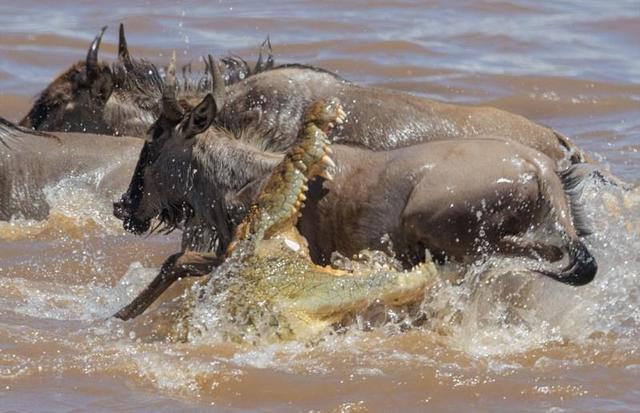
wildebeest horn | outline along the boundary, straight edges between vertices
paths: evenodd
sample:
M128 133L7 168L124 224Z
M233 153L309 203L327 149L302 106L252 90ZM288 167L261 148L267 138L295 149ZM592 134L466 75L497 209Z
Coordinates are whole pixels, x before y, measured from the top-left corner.
M131 66L131 58L128 49L124 28L124 24L120 22L119 31L118 59L128 68L132 67Z
M167 69L165 83L163 91L162 102L163 115L167 118L173 121L177 121L181 120L183 116L183 112L178 103L176 97L176 54L174 50L171 61Z
M108 26L103 26L101 30L95 38L90 47L87 54L86 61L86 68L88 74L92 74L97 72L98 62L98 53L102 37Z
M273 52L269 37L268 35L261 45L257 62L255 66L254 72L257 73L273 68L274 64ZM263 60L263 54L266 50L267 59L266 64Z
M212 81L212 95L216 104L217 109L221 110L224 104L225 91L225 87L224 78L219 65L217 61L211 56L213 55L208 55L209 66L211 71Z

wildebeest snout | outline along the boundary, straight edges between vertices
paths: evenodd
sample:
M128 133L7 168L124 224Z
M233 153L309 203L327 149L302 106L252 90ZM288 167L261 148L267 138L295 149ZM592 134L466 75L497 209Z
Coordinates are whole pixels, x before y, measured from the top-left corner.
M113 215L120 220L124 220L130 216L129 211L131 203L128 199L123 197L120 200L113 203Z
M114 216L122 221L124 229L135 234L141 234L146 232L150 228L151 219L139 219L135 214L132 200L128 196L124 196L118 201L113 203L113 212Z

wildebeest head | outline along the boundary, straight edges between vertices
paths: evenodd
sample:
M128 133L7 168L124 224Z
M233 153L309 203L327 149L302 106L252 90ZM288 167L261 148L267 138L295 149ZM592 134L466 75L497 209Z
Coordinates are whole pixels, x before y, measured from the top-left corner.
M196 230L203 235L193 240L195 248L213 250L221 254L231 239L233 226L242 217L253 190L256 178L265 176L282 159L281 155L264 151L251 142L262 140L256 135L261 132L249 128L233 132L220 125L216 119L218 109L224 105L224 83L220 66L209 56L212 90L193 108L179 103L175 96L175 66L173 62L169 67L162 102L162 114L150 129L129 187L119 202L114 203L114 214L123 221L125 229L135 233L142 233L149 230L152 219L157 218L169 229L184 223L189 227L194 222L199 223ZM238 196L242 188L246 189Z
M106 65L98 62L98 53L102 37L106 29L105 25L90 46L85 61L78 62L62 74L43 91L27 116L21 121L21 125L39 130L60 130L82 132L102 132L105 127L99 116L87 116L86 113L98 113L102 111L114 88L113 76L110 68Z
M159 217L162 222L169 227L176 227L184 217L185 209L184 201L190 179L191 169L190 163L192 144L190 138L205 131L214 121L218 105L222 104L223 93L216 93L216 98L210 93L195 107L186 110L176 99L175 54L168 69L162 99L162 111L156 122L150 127L129 187L119 202L114 203L114 214L123 221L125 229L135 233L142 233L148 231L152 218ZM213 82L220 92L224 91L222 76L216 63L210 58Z
M162 80L156 67L150 62L140 59L133 59L128 51L123 25L121 23L118 53L118 60L110 66L98 60L99 47L107 26L103 27L90 46L86 59L75 64L46 87L37 99L30 111L19 124L38 130L99 133L117 135L144 136L144 133L159 113L159 102L162 90Z

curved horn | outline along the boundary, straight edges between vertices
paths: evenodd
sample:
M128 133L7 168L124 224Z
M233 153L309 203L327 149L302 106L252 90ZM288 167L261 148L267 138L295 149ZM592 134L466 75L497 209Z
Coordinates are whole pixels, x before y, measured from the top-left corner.
M130 68L132 63L131 62L131 58L128 49L124 28L124 24L120 22L119 31L118 57L118 59L126 66L124 67Z
M101 30L95 38L90 47L87 54L86 61L86 65L87 73L94 73L97 71L98 61L98 53L102 37L108 26L103 26Z
M180 121L183 116L183 112L176 99L176 54L173 50L171 61L167 69L165 84L163 89L162 104L163 115L170 120L175 121Z
M217 110L221 110L224 104L225 91L225 87L224 78L222 72L218 63L212 56L213 55L208 55L209 65L211 71L212 81L212 95L216 104Z
M270 40L270 36L267 36L263 42L260 47L259 55L254 69L254 73L258 73L264 71L272 69L274 65L274 61L273 52ZM263 55L266 51L267 60L264 63Z
M270 37L268 34L266 40L267 44L267 48L268 52L266 65L265 66L265 70L271 70L274 66L274 59L272 46L270 41Z

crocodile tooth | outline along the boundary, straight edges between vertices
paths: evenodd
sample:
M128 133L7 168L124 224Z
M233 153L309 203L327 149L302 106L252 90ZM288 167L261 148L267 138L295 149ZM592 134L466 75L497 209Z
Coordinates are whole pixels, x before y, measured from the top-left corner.
M333 177L328 171L325 170L321 172L320 175L322 177L329 181L333 181L334 178Z
M336 166L333 160L327 155L323 155L320 160L321 162L327 166L331 167L335 167Z

